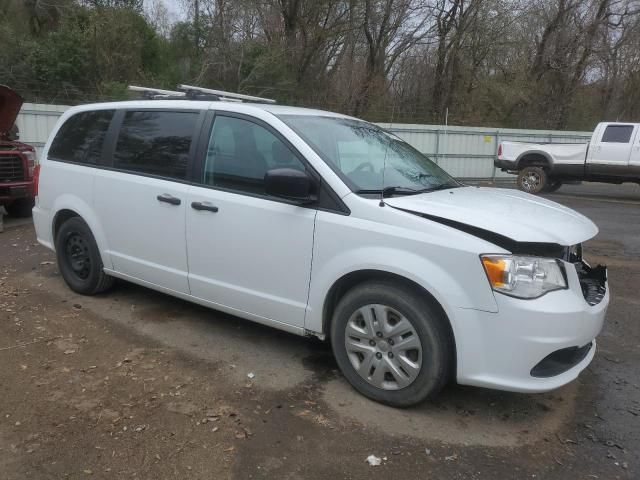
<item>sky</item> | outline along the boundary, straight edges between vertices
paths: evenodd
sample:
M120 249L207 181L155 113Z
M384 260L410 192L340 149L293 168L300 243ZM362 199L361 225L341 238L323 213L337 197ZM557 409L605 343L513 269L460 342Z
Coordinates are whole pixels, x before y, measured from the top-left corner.
M169 23L173 23L185 19L186 15L185 0L144 0L144 7L147 12L154 11L158 5L163 5L167 11Z

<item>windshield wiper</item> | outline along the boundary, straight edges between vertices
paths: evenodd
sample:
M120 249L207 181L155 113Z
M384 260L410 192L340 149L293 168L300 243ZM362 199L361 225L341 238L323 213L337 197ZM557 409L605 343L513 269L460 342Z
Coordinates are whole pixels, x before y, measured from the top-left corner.
M408 187L396 186L389 186L382 189L364 189L356 190L355 193L360 194L382 194L382 197L389 197L395 195L411 195L416 194L421 192L421 190L413 189Z
M355 193L360 194L373 194L379 195L381 194L382 198L387 198L396 195L413 195L446 189L457 188L461 186L457 184L440 184L440 185L418 189L400 186L388 186L381 190L379 189L364 189L356 190Z

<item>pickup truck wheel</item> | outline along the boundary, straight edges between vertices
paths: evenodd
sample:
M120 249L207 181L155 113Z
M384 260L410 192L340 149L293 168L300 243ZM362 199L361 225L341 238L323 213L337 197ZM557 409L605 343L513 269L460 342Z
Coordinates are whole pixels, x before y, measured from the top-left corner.
M547 186L548 180L547 174L542 167L534 166L528 166L521 170L518 175L517 182L519 188L527 193L536 194L541 192Z
M109 289L114 284L114 278L104 273L103 264L97 244L88 225L80 217L73 217L63 223L56 236L55 242L58 265L63 278L69 287L77 293L85 295L93 295Z
M34 206L34 198L20 198L5 207L9 216L20 218L26 218L31 216L31 213Z
M370 399L395 407L406 407L416 404L437 393L449 379L453 363L453 343L447 327L447 319L421 294L385 281L376 281L362 284L347 292L336 307L332 320L331 343L337 363L346 378L355 389Z

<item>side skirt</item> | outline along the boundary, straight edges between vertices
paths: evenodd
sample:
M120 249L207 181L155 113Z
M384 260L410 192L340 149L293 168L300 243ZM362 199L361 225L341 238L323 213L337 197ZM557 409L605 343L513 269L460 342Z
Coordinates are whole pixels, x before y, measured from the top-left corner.
M290 325L271 319L259 316L229 307L197 297L160 286L153 283L149 282L114 271L110 269L104 268L104 272L111 276L125 280L178 298L210 308L261 324L294 334L302 336L308 335L309 332L303 328Z

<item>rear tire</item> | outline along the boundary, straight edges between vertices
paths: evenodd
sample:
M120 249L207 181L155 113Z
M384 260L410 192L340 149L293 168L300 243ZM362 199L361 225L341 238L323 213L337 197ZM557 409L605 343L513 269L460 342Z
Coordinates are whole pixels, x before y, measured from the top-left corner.
M528 166L519 171L517 179L518 187L523 191L533 194L537 194L544 190L548 183L548 176L544 168L537 166Z
M10 204L5 206L5 208L9 216L17 218L29 218L32 214L32 210L34 206L34 198L21 198L14 201Z
M563 183L561 180L549 180L548 184L544 190L544 192L548 193L552 193L556 191L560 188L562 187Z
M93 295L107 290L114 284L114 278L104 273L103 264L97 244L88 225L79 217L72 217L64 222L58 230L55 241L57 260L60 271L67 285L75 292L85 295Z
M331 330L331 342L335 358L344 376L357 391L370 399L395 407L406 407L417 404L437 394L451 377L454 364L454 346L448 322L439 309L434 306L424 293L410 288L400 288L394 283L382 281L371 281L355 287L345 294L338 304L333 315Z

